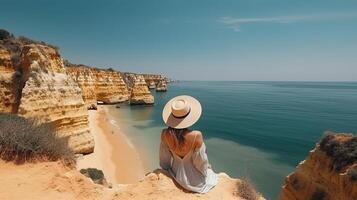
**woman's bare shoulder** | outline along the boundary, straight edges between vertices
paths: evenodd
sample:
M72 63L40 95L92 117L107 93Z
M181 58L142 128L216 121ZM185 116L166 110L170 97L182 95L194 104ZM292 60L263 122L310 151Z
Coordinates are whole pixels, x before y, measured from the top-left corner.
M194 143L195 149L201 148L200 147L202 146L203 142L203 137L201 132L197 130L192 131L190 132L194 135L192 136L195 137L195 145Z

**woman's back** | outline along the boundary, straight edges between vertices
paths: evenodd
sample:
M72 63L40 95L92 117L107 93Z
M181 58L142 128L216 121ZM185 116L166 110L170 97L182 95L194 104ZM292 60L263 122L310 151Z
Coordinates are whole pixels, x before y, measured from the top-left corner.
M183 157L191 151L200 148L203 142L203 138L201 132L199 131L192 131L188 129L184 129L182 134L183 140L181 143L176 137L174 132L170 131L170 129L164 129L161 135L161 141L164 141L168 146L170 150L180 157Z
M173 133L170 133L170 130L164 129L161 137L162 139L160 151L160 164L162 168L167 169L170 173L180 185L189 190L201 193L205 193L210 189L217 184L217 176L209 167L205 146L202 140L202 135L199 131L194 131L184 130L186 131L183 136L184 140L181 144Z
M163 130L161 135L160 154L160 166L171 174L180 185L188 190L201 193L207 192L217 184L217 176L210 167L207 156L205 144L204 144L201 132L188 130L200 117L202 112L202 107L198 100L190 96L185 95L181 95L170 100L165 106L162 114L163 120L169 128Z

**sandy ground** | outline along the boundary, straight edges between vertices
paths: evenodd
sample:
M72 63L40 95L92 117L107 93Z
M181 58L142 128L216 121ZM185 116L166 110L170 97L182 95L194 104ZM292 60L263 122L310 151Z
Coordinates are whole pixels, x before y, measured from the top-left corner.
M0 160L0 199L3 200L67 200L165 200L169 199L174 200L244 200L239 194L237 188L241 182L239 179L232 179L223 173L219 175L219 184L206 194L191 193L180 188L171 178L167 176L167 172L161 170L157 170L153 173L151 173L135 184L121 184L113 185L112 189L98 185L94 183L75 169L65 167L61 162L47 162L27 163L19 165L13 163Z
M18 165L11 162L7 162L0 160L0 200L21 200L25 199L38 200L43 200L54 199L58 200L87 199L100 199L103 197L105 188L99 186L95 184L89 179L85 177L77 171L64 166L59 162L47 162L27 163Z
M115 184L120 183L135 183L144 177L144 168L137 151L125 135L121 132L120 128L110 123L111 117L104 106L98 106L98 111L90 110L89 113L89 123L91 132L94 136L95 144L94 153L82 157L77 160L77 169L88 168L96 168L102 170L108 182Z

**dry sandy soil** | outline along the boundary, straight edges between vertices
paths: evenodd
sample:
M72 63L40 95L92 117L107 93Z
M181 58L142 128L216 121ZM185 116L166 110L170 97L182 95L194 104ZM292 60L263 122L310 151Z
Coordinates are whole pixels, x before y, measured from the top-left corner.
M218 200L241 199L237 194L236 188L241 182L237 179L232 179L224 174L220 174L219 184L206 194L197 194L184 191L175 185L172 179L165 175L162 171L158 170L153 173L148 174L144 179L134 184L121 184L113 185L112 189L107 188L96 184L76 170L64 166L59 162L51 162L29 163L18 165L11 162L0 161L0 200L21 200L25 199L38 200L48 200L52 199L61 200L84 199L88 200L101 199L107 200L111 199L116 200L130 199L141 200L165 200L169 199L178 200Z

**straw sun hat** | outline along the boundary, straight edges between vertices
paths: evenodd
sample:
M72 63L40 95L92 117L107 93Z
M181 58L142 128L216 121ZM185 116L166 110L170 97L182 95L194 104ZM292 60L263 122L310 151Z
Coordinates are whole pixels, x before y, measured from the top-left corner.
M196 123L200 117L202 112L202 108L200 102L196 99L190 96L186 95L183 95L175 97L168 102L165 106L162 114L163 120L167 126L178 129L188 128L189 127Z

